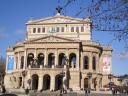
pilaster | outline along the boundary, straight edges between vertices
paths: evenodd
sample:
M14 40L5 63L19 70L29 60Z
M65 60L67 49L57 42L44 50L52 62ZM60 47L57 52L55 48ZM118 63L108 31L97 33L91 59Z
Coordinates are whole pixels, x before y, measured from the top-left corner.
M26 69L27 63L27 52L25 48L24 53L24 68L22 69Z
M76 64L76 68L79 69L79 61L80 63L79 58L80 60L79 56L80 58L79 52L79 48L77 54L76 59L77 57Z
M43 76L41 74L39 77L38 87L38 91L42 90L43 88Z
M92 61L93 55L92 57L92 52L90 52L89 57L89 69L91 73L92 71Z
M21 62L20 61L20 52L18 52L18 62L17 69L20 69Z
M35 47L34 54L34 59L38 58L37 57L37 49Z
M47 49L45 49L45 53L43 54L45 54L44 59L44 66L48 65L47 64L47 60L48 56L47 53Z
M59 65L58 64L58 50L56 48L55 55L55 66Z
M51 76L50 87L51 92L53 90L54 92L55 88L55 76Z
M68 49L66 49L66 53L67 61L68 59L67 65L69 65L69 54Z
M84 89L84 78L82 78L81 81L81 89Z
M98 69L100 69L99 62L99 54L97 54L96 57L96 71L99 72L101 71Z

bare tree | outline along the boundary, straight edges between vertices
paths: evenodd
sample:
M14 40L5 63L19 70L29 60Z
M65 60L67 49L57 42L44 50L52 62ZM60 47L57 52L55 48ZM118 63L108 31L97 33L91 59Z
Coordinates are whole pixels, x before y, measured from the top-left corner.
M73 15L76 17L82 17L83 19L87 17L89 17L92 21L92 32L97 31L105 32L109 32L113 34L114 37L113 40L119 40L119 41L123 40L125 42L127 49L128 47L128 0L65 0L62 2L67 1L64 3L62 3L62 6L63 14L66 14L66 11L70 11L70 7L75 7L75 9L77 9L75 14ZM61 5L60 0L58 1Z
M2 82L3 84L3 81L5 73L5 58L1 57L0 57L0 84Z

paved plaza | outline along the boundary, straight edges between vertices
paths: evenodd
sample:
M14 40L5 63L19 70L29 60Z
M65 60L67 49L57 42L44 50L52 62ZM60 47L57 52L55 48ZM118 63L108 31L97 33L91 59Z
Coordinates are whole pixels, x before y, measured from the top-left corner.
M49 91L38 92L30 91L28 95L24 94L26 93L14 92L10 93L10 95L4 94L2 95L1 93L0 96L128 96L127 94L117 94L113 95L110 93L106 93L108 92L104 93L103 92L97 93L91 92L90 94L86 94L83 92L69 92L66 94L60 94L60 91L51 92Z

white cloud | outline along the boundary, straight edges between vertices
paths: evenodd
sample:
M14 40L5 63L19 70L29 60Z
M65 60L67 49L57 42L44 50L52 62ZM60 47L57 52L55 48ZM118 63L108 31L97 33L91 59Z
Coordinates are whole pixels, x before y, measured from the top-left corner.
M0 39L3 39L8 37L8 33L7 33L5 28L1 27L0 28Z
M119 54L119 58L122 59L128 59L128 52L122 52Z
M15 35L25 35L26 32L23 30L19 29L15 31Z

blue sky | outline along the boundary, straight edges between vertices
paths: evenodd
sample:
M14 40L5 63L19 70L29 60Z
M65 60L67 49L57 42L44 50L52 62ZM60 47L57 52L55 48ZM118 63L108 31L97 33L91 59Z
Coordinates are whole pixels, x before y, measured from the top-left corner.
M54 16L55 14L55 9L57 5L58 5L57 0L0 0L0 45L1 43L0 50L0 56L6 56L6 48L11 45L13 45L18 41L23 40L25 37L26 30L26 26L25 24L29 18L38 19L43 18L49 16ZM125 74L128 73L128 69L127 71L128 65L128 52L125 51L124 46L125 45L124 42L113 41L111 44L113 49L112 64L113 73L117 75L121 74ZM98 41L102 44L109 44L110 41L113 40L113 36L111 33L107 32L101 32L93 31L93 40ZM66 9L66 15L70 16L74 16L75 11L79 10L76 8L74 4L73 8ZM120 59L120 53L125 53L124 59ZM87 3L86 1L85 3ZM66 0L65 1L63 0L65 2Z

